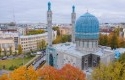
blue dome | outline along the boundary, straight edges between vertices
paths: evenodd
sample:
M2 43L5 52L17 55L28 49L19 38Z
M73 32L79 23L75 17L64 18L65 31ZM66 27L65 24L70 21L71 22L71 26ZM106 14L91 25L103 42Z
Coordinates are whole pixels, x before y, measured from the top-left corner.
M99 23L98 19L94 16L87 12L88 13L83 14L85 15L80 16L76 22L75 29L75 35L76 39L98 39L99 35Z

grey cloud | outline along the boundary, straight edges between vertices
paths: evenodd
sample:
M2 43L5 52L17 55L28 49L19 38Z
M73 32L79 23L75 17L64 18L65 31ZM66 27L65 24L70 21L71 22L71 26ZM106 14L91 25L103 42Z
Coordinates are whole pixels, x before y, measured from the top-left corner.
M49 1L51 1L52 5L53 17L53 22L56 23L69 23L71 22L70 17L71 17L72 5L75 5L76 7L77 18L81 15L85 13L87 10L94 15L97 16L100 22L125 22L125 0L0 0L0 22L8 22L13 21L13 8L16 17L16 21L19 22L42 22L46 23L46 19L47 3Z

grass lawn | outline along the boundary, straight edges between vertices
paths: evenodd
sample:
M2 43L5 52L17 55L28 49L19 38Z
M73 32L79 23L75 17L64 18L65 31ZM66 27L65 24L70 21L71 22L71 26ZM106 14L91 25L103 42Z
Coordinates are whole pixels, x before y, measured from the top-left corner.
M23 65L23 58L19 58L17 59L5 60L0 60L0 69L4 68L3 67L3 65L5 65L5 69L8 70L9 70L9 69L12 65L18 67L22 65ZM33 58L34 57L26 57L28 58L24 58L24 64L25 64Z

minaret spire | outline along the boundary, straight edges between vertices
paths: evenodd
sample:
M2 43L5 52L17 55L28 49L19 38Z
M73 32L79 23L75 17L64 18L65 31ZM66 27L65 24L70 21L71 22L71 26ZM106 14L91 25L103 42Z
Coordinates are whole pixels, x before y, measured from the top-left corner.
M73 4L72 9L73 14L75 11L75 6Z
M52 3L48 2L48 11L52 10L51 9L51 4Z
M52 17L51 4L52 3L48 2L48 6L47 17L47 23L48 35L48 45L51 46L52 46Z
M75 6L73 4L72 9L71 18L72 30L72 42L75 43L75 27L76 15L75 10Z

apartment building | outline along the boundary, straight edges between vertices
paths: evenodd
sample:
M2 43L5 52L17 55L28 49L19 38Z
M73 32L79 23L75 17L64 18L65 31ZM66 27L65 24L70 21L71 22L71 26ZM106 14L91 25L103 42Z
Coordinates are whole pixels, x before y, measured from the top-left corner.
M19 43L17 44L21 44L23 52L26 52L31 50L29 49L36 50L37 48L37 42L42 40L42 39L46 41L47 43L48 41L48 34L46 31L46 33L34 35L20 36L19 39ZM57 34L55 30L53 33L53 40L57 38L56 37Z
M10 37L14 39L15 49L16 51L18 48L18 41L19 33L15 32L17 33L8 32L4 32L0 31L0 38L10 38Z

